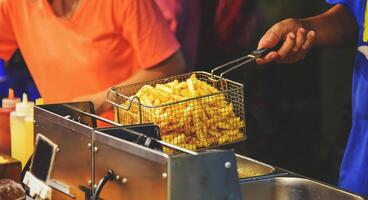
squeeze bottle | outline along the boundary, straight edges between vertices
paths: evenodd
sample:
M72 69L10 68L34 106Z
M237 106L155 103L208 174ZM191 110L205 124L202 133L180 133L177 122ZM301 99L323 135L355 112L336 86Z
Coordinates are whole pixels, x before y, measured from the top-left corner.
M27 132L26 134L25 143L26 141L25 150L25 154L27 158L27 159L31 156L34 151L34 143L35 145L34 137L35 139L34 132L34 116L33 114L25 117L25 124ZM45 104L42 102L44 102L42 98L39 98L35 100L35 104L37 105L41 105Z
M16 106L15 111L10 113L10 118L11 140L11 147L12 157L22 162L22 166L24 166L29 158L33 152L26 152L33 148L33 140L28 139L33 135L33 128L26 124L28 120L29 122L29 118L33 119L33 110L34 102L29 102L27 96L24 92L22 102L17 103Z
M20 102L20 98L15 98L13 89L9 88L8 97L9 98L6 98L2 99L2 107L0 107L0 153L2 153L9 156L11 155L11 150L10 131L10 114L15 108L15 103Z

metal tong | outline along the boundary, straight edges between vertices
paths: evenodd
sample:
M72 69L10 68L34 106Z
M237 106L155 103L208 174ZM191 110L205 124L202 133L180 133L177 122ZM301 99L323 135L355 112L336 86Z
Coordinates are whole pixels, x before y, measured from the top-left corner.
M271 49L267 48L258 49L253 51L249 54L247 55L231 61L217 67L211 70L211 75L214 76L215 72L231 65L236 64L234 63L239 63L223 71L220 75L220 79L222 79L225 74L244 65L253 61L258 58L262 57L266 55L270 52L278 49L280 45L280 44L272 48Z
M147 145L145 146L148 146L148 142L149 144L152 140L162 145L163 146L176 150L182 152L192 155L198 155L198 153L190 150L185 149L169 143L153 138L146 136L136 131L128 129L125 129L125 131L136 135L140 135L146 137L147 141L146 140ZM70 105L65 104L65 106L73 110L82 114L96 119L114 126L121 126L121 124L115 122L104 118L94 114L86 112Z

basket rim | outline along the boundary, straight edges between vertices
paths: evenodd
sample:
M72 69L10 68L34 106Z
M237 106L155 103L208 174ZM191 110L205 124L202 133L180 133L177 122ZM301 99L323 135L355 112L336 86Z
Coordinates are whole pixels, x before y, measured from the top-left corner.
M211 73L204 71L194 71L188 73L176 75L177 76L172 76L161 79L154 80L125 85L110 88L108 92L107 98L111 95L109 95L112 91L115 93L119 96L123 97L124 98L132 104L133 102L139 104L137 105L152 109L154 108L158 108L173 105L195 100L199 99L227 93L231 93L232 92L240 89L244 90L244 85L240 83L224 78L222 78L224 80L229 82L238 86L237 88L229 89L215 93L190 98L172 102L158 105L159 106L152 106L146 105L137 100L137 99L141 99L139 97L135 95L131 96L128 96L117 91L119 89L130 87L138 85L146 85L145 83L152 85L156 82L162 81L174 78L180 76L185 76L195 74L202 74L213 77L217 78L219 80L221 79L219 76L211 74ZM113 106L118 107L117 105L113 105ZM126 109L122 107L119 107L124 109Z
M136 103L146 108L158 108L167 106L171 106L173 105L187 102L200 99L222 94L226 92L219 92L217 93L213 93L208 95L204 95L196 97L194 97L177 101L172 102L158 105L159 106L152 106L146 105L142 103L137 101L136 99L138 98L138 99L140 98L136 96L128 97L127 100L128 101Z
M217 75L209 73L210 72L202 71L192 71L194 72L189 72L187 73L170 76L164 78L147 81L140 82L131 84L123 85L112 87L114 89L118 89L135 86L136 85L142 85L148 83L152 83L162 81L169 79L175 78L176 77L190 75L195 74L206 75L210 77L212 76L213 77L219 80L221 79L221 77ZM244 85L243 84L226 78L222 78L223 80L231 83L238 86L239 87L244 87Z

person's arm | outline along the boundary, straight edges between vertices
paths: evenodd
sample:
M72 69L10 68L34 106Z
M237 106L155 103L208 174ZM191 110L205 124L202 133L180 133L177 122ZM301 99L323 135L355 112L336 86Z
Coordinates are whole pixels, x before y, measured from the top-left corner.
M292 18L284 20L276 24L268 30L264 36L260 40L258 48L271 48L275 46L284 39L284 42L279 50L270 52L264 57L256 60L260 64L267 63L275 60L284 63L294 63L304 58L312 46L335 47L351 43L352 40L354 40L357 33L357 25L353 17L344 6L337 4L329 10L319 15L307 18L299 19Z
M338 4L333 7L329 10L322 14L313 17L302 19L301 20L302 25L307 29L316 31L316 38L314 42L316 46L330 47L334 47L343 46L351 43L356 37L358 29L356 22L354 18L343 5Z
M133 74L132 76L116 85L124 85L158 79L172 75L182 73L185 69L185 63L178 43L174 35L170 30L160 11L153 0L118 0L116 6L116 20L121 26L121 33L123 38L128 41L134 51L136 58L139 64L140 69ZM78 101L85 100L90 100L94 103L97 113L100 113L112 106L105 102L106 93L108 88L95 94L85 95L80 98L74 100Z
M116 86L130 84L148 81L158 79L177 74L181 73L185 71L185 64L182 53L179 49L178 51L171 56L162 62L158 64L153 67L146 69L141 69L134 74L134 75L118 84ZM107 90L105 90L95 94L86 95L76 99L73 101L92 101L96 110L96 114L100 114L107 110L112 106L105 101Z

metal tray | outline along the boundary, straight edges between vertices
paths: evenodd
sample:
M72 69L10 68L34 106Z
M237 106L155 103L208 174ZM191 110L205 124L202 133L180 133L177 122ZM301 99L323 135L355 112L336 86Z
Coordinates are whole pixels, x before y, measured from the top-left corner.
M344 191L320 182L312 180L306 178L294 177L276 177L272 178L253 181L244 183L240 185L242 195L242 199L251 200L316 200L363 200L363 198L359 196Z
M241 168L245 169L247 174L249 174L249 176L245 177L239 177L239 181L240 183L245 182L257 180L270 178L282 176L287 176L291 173L289 171L276 167L266 164L248 157L237 154L235 154L237 161L238 171L238 173L240 168Z

